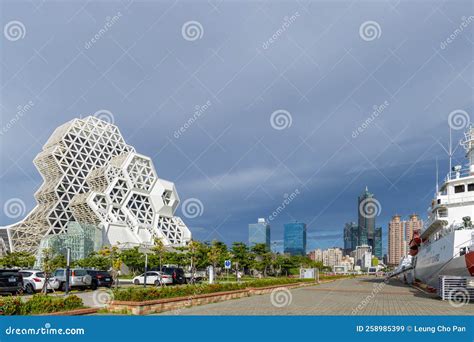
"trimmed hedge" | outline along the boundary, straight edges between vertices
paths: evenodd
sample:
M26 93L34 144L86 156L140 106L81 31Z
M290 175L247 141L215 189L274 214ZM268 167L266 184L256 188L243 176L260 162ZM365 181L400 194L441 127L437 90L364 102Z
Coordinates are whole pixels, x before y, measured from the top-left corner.
M137 302L178 297L193 296L204 294L230 291L239 290L251 287L257 288L278 285L283 285L306 282L311 282L315 280L311 279L302 279L280 278L276 278L274 279L264 279L238 283L199 284L197 285L186 285L170 287L166 287L130 288L114 290L114 300L123 301L132 301Z
M42 314L49 313L72 310L82 308L84 307L82 299L75 295L71 295L65 298L61 297L55 297L42 294L35 294L33 297L26 301L22 301L20 297L16 296L2 297L0 299L0 313L3 315L21 315Z

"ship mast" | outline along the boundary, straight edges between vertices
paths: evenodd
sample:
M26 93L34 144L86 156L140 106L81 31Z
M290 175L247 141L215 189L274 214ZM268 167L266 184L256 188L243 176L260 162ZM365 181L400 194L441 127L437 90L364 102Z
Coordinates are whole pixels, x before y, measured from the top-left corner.
M466 156L469 162L469 173L470 175L474 175L474 126L471 125L465 133L465 137L463 141L461 141L461 144L464 148L466 152Z

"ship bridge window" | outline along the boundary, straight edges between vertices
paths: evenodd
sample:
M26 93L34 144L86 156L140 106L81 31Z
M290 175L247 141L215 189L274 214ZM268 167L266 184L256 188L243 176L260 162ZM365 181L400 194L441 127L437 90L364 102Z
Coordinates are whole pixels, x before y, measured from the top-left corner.
M468 191L474 191L474 183L470 183L469 185L468 183Z
M465 187L463 183L462 185L458 185L454 186L454 192L456 193L460 193L465 192Z

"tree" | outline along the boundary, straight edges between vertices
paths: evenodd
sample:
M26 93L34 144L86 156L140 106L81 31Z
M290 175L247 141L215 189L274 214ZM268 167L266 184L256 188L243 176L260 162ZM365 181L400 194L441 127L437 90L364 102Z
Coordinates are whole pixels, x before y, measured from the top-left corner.
M7 267L29 268L33 266L36 260L35 256L32 254L25 252L8 252L4 257L0 258L0 264Z
M102 270L109 270L112 266L110 258L100 254L93 252L95 253L91 253L88 257L73 262L73 266L75 266L85 268L94 268Z
M154 246L152 247L152 251L158 256L159 260L159 269L161 272L162 268L162 259L163 255L166 250L162 240L157 238L154 242Z
M252 258L248 248L245 243L241 242L234 242L231 249L232 258L237 271L237 268L245 269L249 269L251 264Z
M120 251L117 246L112 246L110 247L105 247L97 253L101 255L109 258L112 270L112 277L116 286L117 289L118 286L118 276L120 272L120 270L122 266L122 256ZM137 250L138 252L138 247Z
M272 255L271 251L267 248L266 244L261 243L263 244L255 244L252 248L251 250L254 256L254 266L258 271L262 272L266 278L267 274L268 269L272 263Z
M219 265L223 265L225 260L228 256L227 247L224 243L216 240L212 240L211 246L208 252L208 258L214 269L216 269L218 264Z

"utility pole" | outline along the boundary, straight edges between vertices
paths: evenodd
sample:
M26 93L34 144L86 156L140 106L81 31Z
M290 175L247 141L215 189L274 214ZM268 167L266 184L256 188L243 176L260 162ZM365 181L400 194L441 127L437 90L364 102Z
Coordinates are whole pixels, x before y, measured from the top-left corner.
M70 276L70 255L71 251L70 247L67 247L66 250L67 251L66 258L66 278L65 287L66 285L65 291L65 295L67 296L69 292Z

